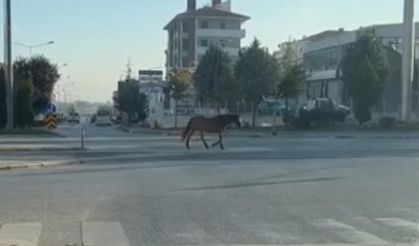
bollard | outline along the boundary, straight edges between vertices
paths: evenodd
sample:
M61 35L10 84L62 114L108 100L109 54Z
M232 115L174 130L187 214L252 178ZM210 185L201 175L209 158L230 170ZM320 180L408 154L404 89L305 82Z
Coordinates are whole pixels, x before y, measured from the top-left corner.
M84 144L85 136L85 128L86 127L82 126L81 131L81 150L84 150L85 148L85 142Z

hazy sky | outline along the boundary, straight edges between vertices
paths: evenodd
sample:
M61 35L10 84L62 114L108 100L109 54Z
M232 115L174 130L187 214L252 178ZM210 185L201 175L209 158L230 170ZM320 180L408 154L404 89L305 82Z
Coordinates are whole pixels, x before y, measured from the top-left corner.
M93 101L110 101L112 93L116 88L118 80L125 69L128 60L130 60L134 71L143 68L162 68L164 63L164 51L168 38L162 27L176 14L185 10L186 0L12 0L13 14L13 41L31 44L41 43L51 40L55 41L54 45L35 49L34 53L43 54L58 64L66 63L69 65L60 70L64 77L71 76L61 83L66 83L72 98ZM233 0L233 11L248 15L252 18L245 26L247 33L246 44L255 37L259 38L263 44L273 50L278 44L291 38L298 38L328 29L352 29L373 24L401 22L403 10L402 6L403 0L238 0ZM14 56L28 56L28 50L14 45ZM198 0L198 5L208 4L211 0ZM415 10L417 17L419 13L419 2ZM0 44L3 48L3 39Z

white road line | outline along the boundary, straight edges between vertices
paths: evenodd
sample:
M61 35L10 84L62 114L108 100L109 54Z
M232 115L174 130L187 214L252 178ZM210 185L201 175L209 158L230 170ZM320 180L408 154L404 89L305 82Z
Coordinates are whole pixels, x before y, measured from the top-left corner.
M332 219L324 219L318 220L313 222L313 225L317 227L328 231L334 234L346 242L356 243L360 244L371 245L388 245L389 243L385 241L378 237L363 231L358 230L352 226L336 221Z
M42 224L38 223L22 223L18 224L4 224L0 229L0 246L9 246L13 245L20 246L37 246L41 233L42 228Z
M82 222L82 235L83 245L88 246L131 246L120 223L114 222Z
M407 243L401 244L394 243L376 244L336 244L330 243L332 244L227 244L206 244L206 246L419 246L416 244L405 244ZM197 246L195 245L181 245L184 246Z
M396 227L400 228L405 229L416 232L419 232L419 224L414 222L398 218L379 218L374 220L377 221L385 225L392 227Z

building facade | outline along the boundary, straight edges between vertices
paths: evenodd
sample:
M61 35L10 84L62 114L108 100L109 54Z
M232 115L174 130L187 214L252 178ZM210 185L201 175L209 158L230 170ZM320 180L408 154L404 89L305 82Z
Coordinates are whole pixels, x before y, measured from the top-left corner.
M152 114L159 114L159 115L164 113L167 97L165 89L167 87L167 83L163 81L159 81L161 82L148 82L140 83L140 87L139 88L140 92L145 94L146 95L148 99L149 109L149 113Z
M140 92L145 94L148 97L149 109L150 114L162 114L165 108L168 108L170 103L169 96L167 92L167 88L168 84L164 79L162 70L139 70L138 74L138 78L139 88Z
M138 75L139 82L141 83L160 82L164 80L163 75L163 71L161 70L139 70Z
M403 29L402 24L389 24L385 25L375 25L351 31L346 31L342 29L326 31L292 42L294 46L299 51L298 56L302 57L302 61L307 71L307 79L305 87L305 94L306 99L322 97L328 97L339 103L345 104L350 106L350 100L345 90L341 76L340 65L344 57L347 47L356 41L363 31L368 30L373 32L380 41L385 45L390 64L393 68L386 84L386 89L380 106L380 110L397 111L400 103L400 92L400 69L399 69L403 43ZM415 58L419 59L419 24L416 24L416 39Z
M170 71L175 68L180 69L192 69L196 68L200 60L210 45L216 45L223 48L231 57L233 61L237 60L239 51L241 47L241 42L247 33L242 28L242 24L250 18L246 16L231 11L231 1L222 2L221 0L212 0L212 6L196 9L196 0L188 0L186 11L175 16L164 28L168 34L168 42L166 52L166 71Z

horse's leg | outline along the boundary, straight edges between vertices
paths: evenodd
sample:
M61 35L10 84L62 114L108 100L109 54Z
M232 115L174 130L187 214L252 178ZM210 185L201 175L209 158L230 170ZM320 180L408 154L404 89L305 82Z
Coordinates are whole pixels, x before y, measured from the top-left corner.
M218 141L216 142L211 145L213 148L220 144L220 141Z
M225 149L223 145L222 131L221 133L220 131L219 136L219 143L222 150L224 150Z
M204 138L204 133L205 132L201 131L201 134L200 134L202 142L204 143L206 149L209 149L209 147L207 143Z
M211 145L212 147L213 148L220 144L220 140L219 140Z
M194 130L190 130L187 136L186 146L188 150L189 148L190 150L190 139L194 133L196 131Z

